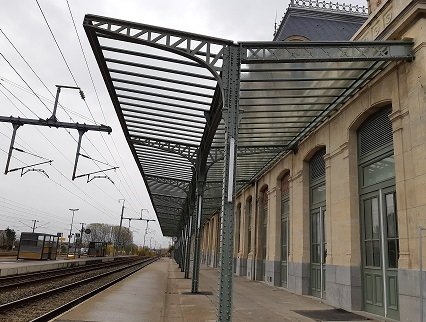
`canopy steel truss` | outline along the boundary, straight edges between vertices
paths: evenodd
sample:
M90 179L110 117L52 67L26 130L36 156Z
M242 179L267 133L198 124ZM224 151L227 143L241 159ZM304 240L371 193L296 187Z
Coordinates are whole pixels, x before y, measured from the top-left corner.
M412 43L399 41L375 42L245 42L235 43L228 40L87 14L84 21L84 26L126 138L146 185L164 235L174 237L179 248L179 263L185 268L191 235L195 231L195 250L193 292L198 290L199 231L203 221L219 210L222 225L221 240L221 283L218 315L220 321L231 320L233 204L235 193L254 180L282 154L297 150L298 142L307 136L351 98L355 93L393 61L409 61L413 59Z

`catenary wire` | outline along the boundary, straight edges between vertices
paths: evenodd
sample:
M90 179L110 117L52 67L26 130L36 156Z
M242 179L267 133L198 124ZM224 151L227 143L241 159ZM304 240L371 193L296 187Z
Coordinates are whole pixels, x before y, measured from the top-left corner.
M78 87L77 81L76 80L69 66L61 49L51 28L43 11L40 5L38 0L36 0L36 2L41 12L45 22L52 36L61 55L67 67L70 74L73 79L76 86Z
M47 106L38 96L29 84L28 84L17 70L1 52L0 53L0 54L7 63L14 71L27 86L34 94L45 107L49 112L52 112Z
M91 197L87 195L87 193L80 188L72 181L66 176L58 169L53 165L51 165L57 172L71 183L79 190L88 197L90 198ZM45 136L37 127L37 131L54 147L64 158L66 160L70 163L72 164L72 162L68 160L68 158ZM12 100L11 102L21 113L25 115L16 105ZM97 188L107 195L109 195L104 191L97 185L95 185ZM105 214L107 214L109 217L114 218L106 212L104 211L100 211ZM25 106L27 105L21 101L19 102ZM97 210L101 210L99 208L95 207ZM9 100L11 99L6 96Z
M60 53L72 77L76 86L78 87L78 85L77 81L72 72L70 67L56 38L54 35L53 31L49 24L47 20L47 18L42 9L38 1L39 0L36 0L38 6L48 27L51 34ZM93 115L86 101L84 100L88 110L93 119L94 122L97 123L93 116ZM120 189L116 186L117 190L119 191L122 196L124 196ZM93 162L98 166L99 170L102 170L96 162ZM106 144L105 140L102 135L102 138ZM71 12L70 8L68 3L68 5L69 9L71 14ZM79 40L80 44L81 44L80 38ZM95 146L95 149L99 151ZM108 149L110 148L106 145ZM103 173L106 175L105 171ZM130 200L129 203L131 205ZM73 21L73 16L72 19ZM121 178L120 181L121 183Z
M0 82L0 85L4 88L23 105L30 111L38 117L27 105L2 84ZM43 134L37 129L49 142L52 146L54 146L57 151L67 160L72 164L74 164L72 162L67 159L59 149ZM3 93L16 108L25 116L25 114ZM68 133L77 144L77 140L72 135L69 130L65 129ZM109 195L107 193L96 184L95 185L96 187L102 191L107 195ZM90 143L97 149L95 145L93 144L89 138L87 138ZM81 149L87 154L86 150L82 147ZM94 162L98 167L100 169L99 165ZM123 196L123 195L120 190L121 195ZM97 151L100 153L99 149Z
M46 85L41 79L23 56L12 42L6 35L2 30L2 33L8 41L18 53L19 55L24 61L31 70L42 83L44 87L48 90L50 94L54 97L53 93L50 91ZM72 72L59 45L59 44L56 39L44 13L40 5L37 0L37 4L38 4L46 23L47 24L57 46L65 63L66 63L67 67L69 70L71 75L73 76ZM88 137L88 140L91 144L98 152L101 156L102 154L100 152L90 139ZM114 160L115 162L115 160L105 140L102 135L102 139L103 139L105 144ZM88 106L86 100L85 103L92 117L94 122L97 123L92 114ZM116 187L120 194L124 197L124 195L121 190L117 187ZM130 195L125 186L122 182L121 184L122 184L125 189L129 197ZM76 143L77 141L72 135L69 131L67 131L73 138ZM34 95L38 97L40 100L40 97L33 91L32 91ZM67 113L71 120L73 119L71 117L64 108L65 112ZM75 77L73 77L74 80L77 86L77 83ZM101 106L102 113L105 119L105 113L104 115L103 111ZM85 58L87 69L88 67L87 63L87 59ZM134 193L134 190L130 188L130 191ZM24 106L26 105L20 100L19 100ZM30 108L29 110L34 114L35 114ZM127 181L126 180L126 184L130 187ZM87 153L87 152L83 148L81 149ZM81 42L79 38L79 42L81 46ZM97 94L97 92L95 86L94 88ZM100 170L101 170L99 166L100 165L97 165ZM92 81L93 82L93 77L91 77ZM14 94L13 96L18 99ZM90 69L88 69L89 73L90 73ZM25 81L24 79L23 81L28 85ZM98 99L99 102L99 98L98 95L97 95ZM125 176L122 174L124 178L125 180ZM119 178L120 182L121 182L121 178ZM129 203L131 205L130 200ZM84 55L84 50L83 53ZM93 83L91 84L94 85ZM136 212L134 209L133 210Z
M99 95L94 82L89 66L83 46L77 30L75 22L70 5L68 0L66 0L67 2L68 8L70 15L79 44L85 63L95 94L98 102L99 107L102 113L105 123L107 123L106 117L100 101ZM122 175L126 183L130 189L134 194L134 196L137 200L137 197L134 192L136 189L131 180L131 182L133 186L133 190L130 186L127 181L126 178L122 172ZM111 151L102 134L103 133L100 133L109 152L115 164L117 164L117 163ZM122 164L124 164L118 149L113 138L112 137L113 142ZM128 172L127 172L127 168L126 170L127 174L130 177ZM120 168L119 171L121 172Z
M25 92L35 96L31 91L24 87L0 75L0 81L4 81L4 82ZM66 112L69 112L66 114L70 117L68 114L69 113L79 117L87 121L91 121L91 119L90 118L71 109L67 107L60 103L57 104ZM54 101L40 94L37 94L40 98L48 103L53 105ZM53 95L48 88L47 89L51 95Z

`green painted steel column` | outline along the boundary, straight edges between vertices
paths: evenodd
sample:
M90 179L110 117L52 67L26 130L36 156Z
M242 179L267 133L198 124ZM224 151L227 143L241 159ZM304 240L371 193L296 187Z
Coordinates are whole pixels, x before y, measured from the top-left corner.
M185 258L185 278L188 279L189 279L190 266L191 248L191 244L192 224L192 216L189 216L189 221L187 225L186 226L186 239Z
M199 283L200 255L201 249L200 245L201 233L201 225L202 207L204 187L204 181L202 182L198 182L197 189L197 196L196 215L195 224L194 222L195 230L195 237L194 254L193 269L192 282L192 286L191 293L198 293Z
M181 263L181 272L184 272L185 268L185 237L184 239L185 234L185 230L183 229L181 232L181 244L180 249L181 249L180 253Z
M223 69L223 117L225 121L225 155L224 164L222 197L221 222L220 247L219 263L220 267L219 282L218 321L232 321L232 295L233 273L233 254L234 206L236 157L238 126L239 98L240 71L241 57L241 49L237 46L229 46L224 54Z

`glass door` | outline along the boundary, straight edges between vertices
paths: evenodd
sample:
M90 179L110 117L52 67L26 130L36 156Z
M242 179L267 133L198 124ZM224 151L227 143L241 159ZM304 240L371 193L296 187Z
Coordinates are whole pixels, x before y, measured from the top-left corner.
M365 310L377 314L395 319L399 319L398 287L398 263L399 245L396 209L395 188L393 186L374 191L361 196L361 210L363 225L362 237L363 257L363 276L364 302Z
M325 287L325 267L327 252L325 236L324 222L325 214L325 209L321 207L311 211L311 295L322 298L326 298Z
M266 281L266 265L267 245L267 206L264 210L262 220L262 230L261 234L262 250L261 248L262 256L262 272L263 280Z
M282 287L287 287L288 273L288 255L289 225L288 221L289 215L289 199L287 194L286 198L283 198L282 203L281 226L281 266L280 273L281 277L280 279Z
M288 265L289 243L289 214L290 208L289 203L290 199L289 190L289 174L286 174L281 181L281 254L280 277L280 285L287 288L288 278Z

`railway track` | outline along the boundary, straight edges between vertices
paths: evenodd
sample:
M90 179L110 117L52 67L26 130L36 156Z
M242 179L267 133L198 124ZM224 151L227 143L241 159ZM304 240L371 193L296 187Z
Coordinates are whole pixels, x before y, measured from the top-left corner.
M150 258L130 263L98 274L61 285L51 289L24 297L17 300L6 303L0 305L0 321L47 321L54 318L90 297L123 279L155 261L158 258Z
M92 271L97 270L104 267L108 267L121 265L133 262L139 258L127 257L125 258L117 258L113 261L101 262L96 262L84 265L85 266L78 266L51 270L38 272L0 277L0 293L6 291L11 288L17 287L44 281L51 280L54 278L59 278Z

